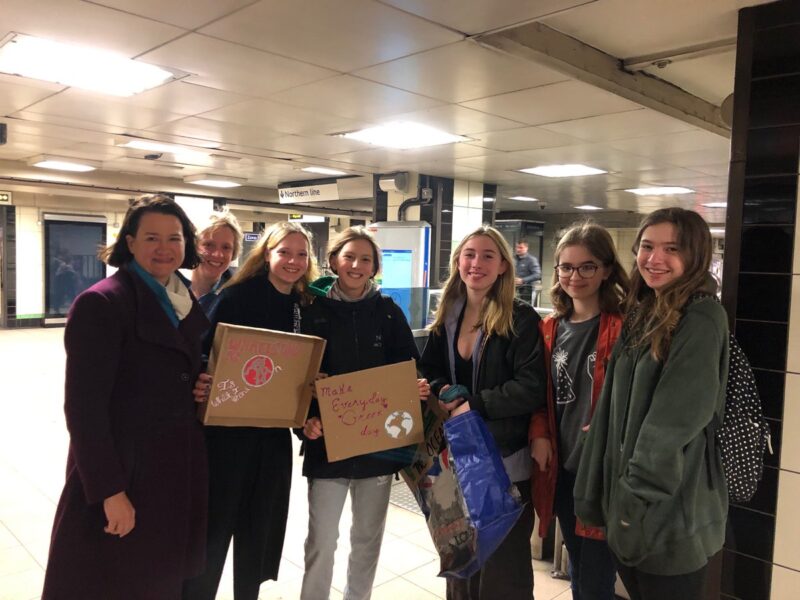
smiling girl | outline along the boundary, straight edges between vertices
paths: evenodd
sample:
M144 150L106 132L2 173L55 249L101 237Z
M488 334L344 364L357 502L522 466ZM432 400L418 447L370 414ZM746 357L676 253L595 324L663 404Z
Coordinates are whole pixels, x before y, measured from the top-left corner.
M708 559L723 547L728 504L726 488L708 483L723 479L719 452L708 449L705 430L715 414L722 418L728 369L728 329L726 312L713 296L717 288L708 272L712 251L711 236L707 225L697 213L679 208L665 208L652 213L643 220L633 248L637 259L626 304L626 321L607 368L606 379L582 455L574 492L577 517L594 526L603 526L619 572L632 600L693 599L703 598Z
M280 428L230 427L207 426L206 430L210 481L207 568L203 575L187 582L184 588L184 600L211 600L215 597L231 540L234 546L234 600L257 600L261 581L277 579L287 520L292 467L292 449L289 429ZM207 343L212 340L217 322L290 332L299 332L300 305L307 301L308 284L316 277L316 267L311 251L311 235L300 225L289 222L278 222L269 227L243 265L222 291ZM210 378L205 375L205 386L210 385Z
M303 473L308 479L309 530L305 545L305 571L301 594L301 600L321 600L329 597L341 515L348 493L352 500L351 546L344 597L350 600L369 600L378 562L389 500L392 476L408 463L403 453L377 452L334 462L327 460L318 402L314 400L303 432L305 455ZM336 375L416 359L418 354L411 330L401 309L387 296L381 296L373 278L381 271L380 249L371 234L362 227L351 227L339 234L331 243L327 260L336 277L324 277L311 284L314 302L303 310L303 333L320 336L328 340L321 368L328 375ZM418 381L420 399L425 400L430 393L430 385L423 379Z
M593 223L583 223L570 228L562 236L555 250L552 296L553 313L540 324L545 349L545 361L549 368L547 407L535 413L531 423L532 455L536 463L532 474L534 503L540 519L540 536L546 537L553 514L557 515L569 555L571 583L573 600L614 600L615 570L611 555L601 530L587 527L576 521L574 512L573 489L581 453L579 439L589 423L604 380L606 363L622 326L621 306L629 287L628 277L619 261L611 236L603 227Z
M495 228L482 226L464 238L452 253L449 277L419 365L422 375L430 380L433 391L439 395L455 384L463 385L469 392L469 397L460 397L445 403L440 400L440 406L454 416L473 409L482 416L498 447L510 480L516 484L525 503L525 509L515 526L480 571L467 580L447 578L447 599L489 600L499 598L511 600L530 600L533 592L533 580L530 541L533 525L530 491L531 458L528 447L528 424L532 413L544 405L546 388L541 339L538 330L539 317L529 304L515 299L514 264L508 244Z

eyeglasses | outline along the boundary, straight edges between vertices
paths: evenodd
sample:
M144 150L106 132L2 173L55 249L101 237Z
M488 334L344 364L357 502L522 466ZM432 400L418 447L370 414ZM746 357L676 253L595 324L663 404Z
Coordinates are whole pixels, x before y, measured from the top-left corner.
M599 268L599 265L592 263L585 263L576 267L569 264L559 264L554 267L560 277L566 278L570 278L576 270L580 278L588 279L593 277Z

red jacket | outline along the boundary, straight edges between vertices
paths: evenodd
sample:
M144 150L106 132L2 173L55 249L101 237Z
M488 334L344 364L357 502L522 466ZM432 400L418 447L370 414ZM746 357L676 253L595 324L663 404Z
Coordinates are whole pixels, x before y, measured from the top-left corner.
M554 501L559 462L556 418L551 371L551 358L556 336L558 322L557 318L549 317L539 323L540 331L544 346L545 363L548 375L547 382L547 407L533 414L529 428L529 440L544 437L549 439L553 453L547 471L540 471L538 465L534 462L531 484L534 507L540 520L539 533L543 538L546 534L553 516ZM620 314L601 313L599 330L596 349L596 358L591 399L592 415L604 381L606 367L614 344L620 334L623 320ZM581 536L596 539L605 539L601 529L584 526L578 519L576 526L576 533Z

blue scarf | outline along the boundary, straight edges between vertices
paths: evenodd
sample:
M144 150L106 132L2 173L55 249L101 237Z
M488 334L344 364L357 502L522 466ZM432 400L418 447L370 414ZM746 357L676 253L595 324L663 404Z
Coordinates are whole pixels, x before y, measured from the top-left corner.
M136 273L147 285L154 293L161 306L164 310L171 323L177 328L180 322L176 312L169 298L165 287L137 263L135 259L132 259L129 264L132 271Z

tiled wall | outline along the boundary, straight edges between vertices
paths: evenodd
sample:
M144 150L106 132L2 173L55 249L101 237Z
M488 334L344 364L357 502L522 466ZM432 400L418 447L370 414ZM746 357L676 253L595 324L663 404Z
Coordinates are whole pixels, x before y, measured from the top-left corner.
M800 515L795 508L800 495L800 299L800 243L797 216L798 177L800 149L800 2L781 1L740 11L732 153L727 246L726 284L736 281L734 295L728 289L726 305L734 311L735 334L753 365L764 408L771 427L774 454L768 457L764 477L754 498L748 503L731 506L722 573L721 598L745 600L796 600L800 595ZM730 281L727 274L735 271Z

